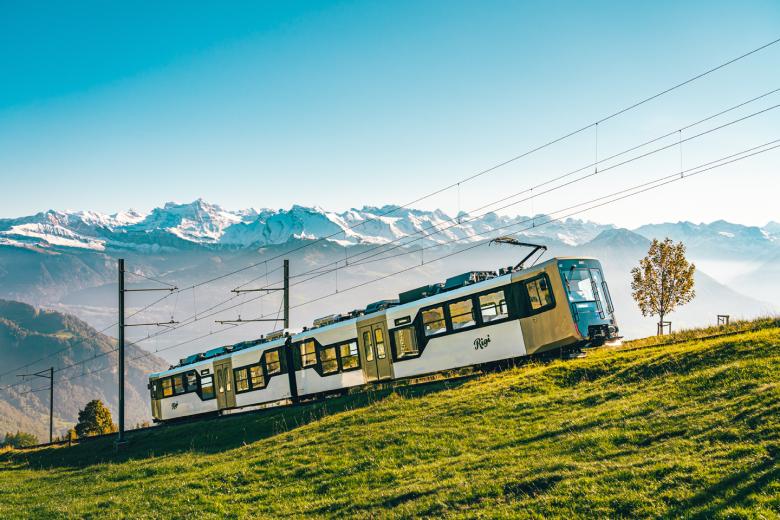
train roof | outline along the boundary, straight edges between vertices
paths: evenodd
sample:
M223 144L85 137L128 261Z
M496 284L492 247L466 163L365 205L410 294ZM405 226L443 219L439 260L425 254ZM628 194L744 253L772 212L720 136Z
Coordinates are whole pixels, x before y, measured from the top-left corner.
M264 348L271 348L283 345L289 336L289 332L285 330L284 334L278 337L263 337L258 339L245 341L230 345L226 345L214 348L204 352L194 354L180 360L178 364L170 366L168 370L150 374L150 377L157 377L173 373L181 373L179 369L186 368L189 370L196 368L205 363L213 361L250 348L262 345Z

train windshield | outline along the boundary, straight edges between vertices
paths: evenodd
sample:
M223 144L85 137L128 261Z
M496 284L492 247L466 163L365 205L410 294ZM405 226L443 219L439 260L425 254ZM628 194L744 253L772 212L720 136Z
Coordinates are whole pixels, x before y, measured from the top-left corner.
M568 285L570 302L584 302L595 301L594 286L589 269L585 268L578 268L572 267L568 273L564 273L566 281Z
M590 266L572 266L567 269L561 269L561 273L566 285L570 302L577 305L578 309L583 310L587 308L589 303L596 310L603 320L606 311L611 314L614 310L608 287L599 268Z

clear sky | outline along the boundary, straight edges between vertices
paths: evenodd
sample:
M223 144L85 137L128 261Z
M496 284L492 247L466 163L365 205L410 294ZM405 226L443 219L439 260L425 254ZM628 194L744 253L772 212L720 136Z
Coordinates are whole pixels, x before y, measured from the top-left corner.
M335 210L364 205L401 204L561 135L780 36L780 1L662 1L644 2L400 1L386 2L0 2L0 217L21 216L48 209L89 209L111 213L128 208L148 210L169 200L188 201L201 197L231 209L315 205ZM780 87L780 43L601 126L575 138L461 187L419 203L419 207L467 210L593 160L625 148L771 90ZM720 218L754 225L779 219L780 150L589 214L587 218L629 226L667 220L711 221ZM512 213L546 212L679 169L680 151L676 149L507 210ZM780 137L780 108L683 146L683 164L690 166ZM700 131L780 102L780 92L695 129Z

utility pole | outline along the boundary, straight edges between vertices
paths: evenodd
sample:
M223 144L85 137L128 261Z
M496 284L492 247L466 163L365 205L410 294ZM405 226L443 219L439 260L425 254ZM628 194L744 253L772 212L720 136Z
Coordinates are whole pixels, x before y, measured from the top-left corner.
M240 315L237 319L231 320L215 320L216 323L223 324L236 324L250 322L276 322L283 321L285 329L289 328L289 260L284 258L283 265L283 287L273 287L248 289L234 288L231 292L238 294L248 292L266 292L266 293L279 291L283 291L283 310L284 314L282 319L274 318L242 319Z
M49 443L53 443L53 417L54 395L54 367L50 367L49 369L30 374L21 374L17 377L27 378L25 377L39 377L49 379L50 383L49 389L50 397L49 429Z
M54 368L50 367L49 371L50 387L50 403L49 426L49 442L52 443L53 441L53 416L54 394Z
M125 268L124 259L120 258L118 261L118 404L119 408L118 415L118 426L117 445L125 443L125 328L132 326L144 326L153 325L160 326L173 325L177 323L171 318L170 322L166 322L127 324L125 322L125 292L167 291L172 292L179 289L174 286L167 288L151 288L129 289L125 289Z
M283 296L284 318L284 328L287 329L289 328L289 259L284 259L284 266L283 273L284 271L283 288Z
M124 434L124 416L125 400L124 396L125 378L125 340L124 336L125 330L125 297L124 274L125 268L124 263L124 259L120 258L118 261L118 310L119 314L118 319L118 404L119 408L118 419L118 431L117 444L125 443Z

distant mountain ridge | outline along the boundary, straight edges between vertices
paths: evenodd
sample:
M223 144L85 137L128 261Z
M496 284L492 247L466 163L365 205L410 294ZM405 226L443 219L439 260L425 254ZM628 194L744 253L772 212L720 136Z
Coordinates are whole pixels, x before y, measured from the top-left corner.
M115 349L116 343L114 339L99 333L83 321L71 315L38 309L23 303L0 299L0 365L3 373L0 379L0 432L20 430L36 433L41 441L48 437L48 391L29 391L48 388L48 382L34 377L21 384L17 372L5 373L20 366L19 373L30 373L55 367L54 399L55 435L61 434L74 424L79 410L91 399L101 399L110 407L116 421L117 391L116 354L108 354ZM168 363L152 353L146 353L133 344L128 344L126 381L127 421L129 426L151 419L146 374L168 367Z
M424 232L429 235L415 243L426 245L444 244L452 241L473 242L485 239L487 234L499 229L512 230L526 228L521 234L549 242L571 246L582 245L594 239L603 231L615 229L614 225L571 218L534 227L530 224L550 220L545 216L507 216L490 213L477 217L461 214L459 221L439 210L428 211L394 206L354 208L340 213L316 207L292 206L289 210L251 209L231 211L200 199L186 204L169 202L145 214L130 210L110 215L89 211L50 211L13 219L0 219L0 246L46 249L63 249L161 251L189 250L195 248L225 248L238 249L284 244L292 240L325 238L340 245L382 244ZM682 222L644 225L633 231L646 238L669 236L711 255L739 247L754 253L773 255L780 250L780 224L770 221L765 227L745 226L720 220L709 224Z
M289 210L253 209L229 211L199 199L189 204L168 203L144 215L132 210L110 215L89 211L48 211L25 217L0 220L0 246L47 248L73 248L99 251L114 250L183 250L200 247L244 248L283 244L295 239L313 239L326 238L341 245L383 244L424 231L431 234L420 241L427 245L445 243L455 240L469 242L483 240L485 234L500 228L534 222L527 216L506 217L491 213L473 219L462 213L460 223L440 210L428 211L391 206L355 208L339 213L316 207L292 206ZM603 230L614 227L576 219L568 219L564 222L555 222L526 234L540 236L570 245L586 242ZM548 220L540 214L538 221Z

